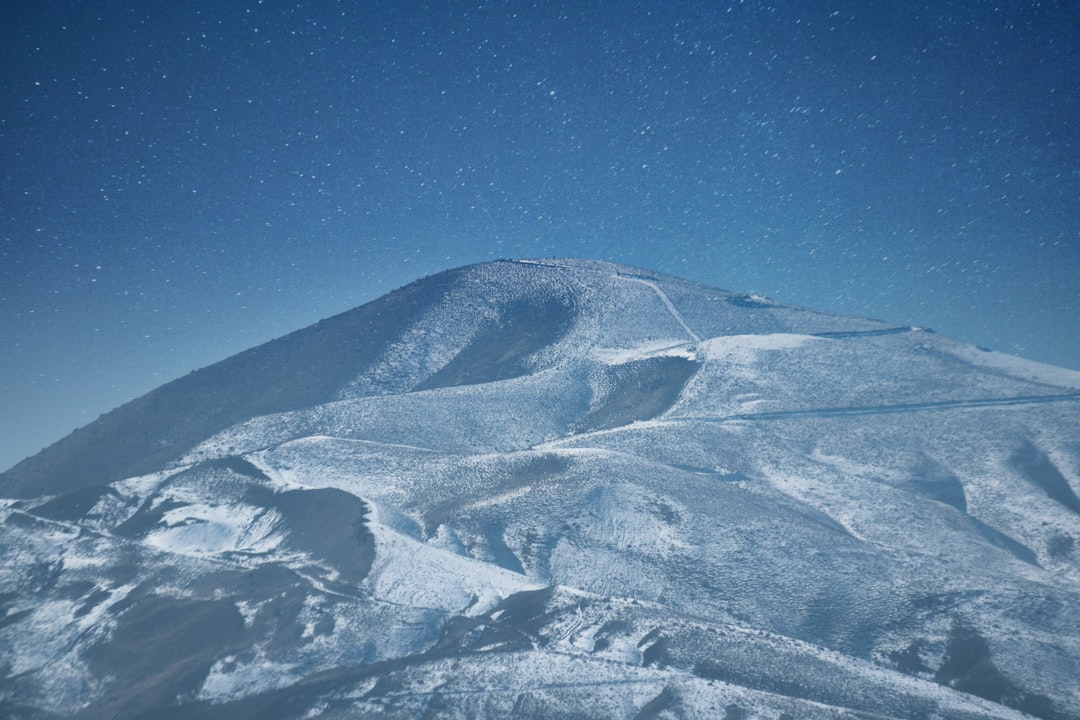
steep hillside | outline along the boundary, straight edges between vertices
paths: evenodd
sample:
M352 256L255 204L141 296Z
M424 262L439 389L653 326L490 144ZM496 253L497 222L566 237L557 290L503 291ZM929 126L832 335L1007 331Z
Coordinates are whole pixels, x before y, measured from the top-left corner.
M15 718L695 717L740 718L1080 718L1080 374L987 352L925 330L790 307L631 268L580 259L486 263L430 276L364 306L190 374L104 416L0 477L0 715Z

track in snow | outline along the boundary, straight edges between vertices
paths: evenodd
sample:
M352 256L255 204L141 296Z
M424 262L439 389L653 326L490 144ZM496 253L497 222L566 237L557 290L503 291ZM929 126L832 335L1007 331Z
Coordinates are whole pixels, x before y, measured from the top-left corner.
M821 418L851 416L859 416L937 410L1000 407L1074 401L1080 401L1080 393L1069 393L1065 394L1025 396L1006 398L995 398L874 406L860 406L806 409L731 415L727 416L679 417L663 417L658 419L662 421L679 422L704 422L717 423L737 421L764 421L804 417L817 417Z
M678 310L659 286L655 283L649 280L631 276L619 273L615 276L619 279L626 281L639 283L648 286L654 291L665 306L669 313L692 339L695 342L700 342L701 338L690 328L681 315Z

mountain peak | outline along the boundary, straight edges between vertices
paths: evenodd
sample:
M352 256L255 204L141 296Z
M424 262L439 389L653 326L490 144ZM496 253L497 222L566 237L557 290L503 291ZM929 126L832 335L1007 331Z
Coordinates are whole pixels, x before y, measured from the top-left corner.
M690 288L694 285L638 269L598 261L567 259L555 260L496 261L445 271L416 281L381 298L183 376L107 414L0 475L0 492L10 497L54 493L107 482L148 471L177 457L208 436L246 418L302 409L360 392L374 394L499 379L525 371L521 364L570 332L580 320L594 324L618 319L619 309L603 302L625 294L648 294L657 281ZM713 291L714 296L738 303L756 303L752 298ZM685 328L672 327L672 340L695 339ZM394 348L415 342L407 356ZM497 348L497 354L485 355L485 348Z
M17 716L136 717L151 713L213 717L512 716L839 717L848 714L959 718L1078 717L1080 597L1080 449L1072 435L1080 419L1080 374L998 355L924 330L788 306L630 267L586 260L496 261L435 274L369 303L182 377L102 417L0 477L0 542L11 551L0 574L2 707Z

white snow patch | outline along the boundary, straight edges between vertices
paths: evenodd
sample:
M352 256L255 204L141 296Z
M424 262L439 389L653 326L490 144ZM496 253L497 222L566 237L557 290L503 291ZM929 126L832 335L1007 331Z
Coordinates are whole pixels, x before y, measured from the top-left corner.
M1003 371L1018 378L1080 390L1080 371L1072 370L998 352L982 350L973 345L961 344L957 347L950 349L952 353L976 365Z
M376 599L417 608L424 608L457 613L469 609L478 614L497 604L498 600L520 591L537 589L543 586L529 581L523 576L492 564L448 552L395 532L380 520L378 504L365 498L371 509L371 518L367 524L376 540L376 560L366 581Z
M491 589L484 589L476 598L473 604L465 610L465 615L471 617L478 617L490 611L494 608L503 600L505 596Z
M738 360L751 359L760 351L789 349L798 348L811 342L824 340L822 338L804 334L775 333L771 334L751 334L714 337L703 341L697 346L708 360Z
M266 460L262 453L253 453L243 456L245 460L255 467L270 479L270 486L276 492L280 492L298 489L304 489L310 487L299 480L297 474L290 469L281 468L271 464ZM320 438L306 438L315 440Z
M79 624L74 622L74 615L82 604L74 600L57 600L43 602L34 609L28 619L22 620L23 634L13 638L15 651L8 670L8 677L31 672L47 667L65 655L70 644L73 627L78 628Z
M112 483L111 486L123 497L133 496L141 499L148 497L157 491L162 482L172 476L189 469L193 465L185 464L172 467L166 470L144 475L131 477Z
M619 365L631 362L657 357L681 357L693 360L698 359L690 344L681 340L663 339L643 343L634 347L622 348L596 348L593 353L593 358L608 365Z
M106 556L83 555L73 552L69 552L64 555L63 564L65 571L76 571L90 568L94 569L109 566L115 559Z
M437 529L435 535L428 539L427 544L444 551L459 555L465 555L467 552L464 545L453 529L444 524L440 524Z
M500 505L529 494L533 489L533 485L523 485L503 493L462 505L459 512L464 511Z
M230 656L217 661L211 669L198 695L198 699L218 702L277 689L293 684L302 678L302 673L297 671L298 665L278 663L262 658L249 663L238 664L235 656Z
M147 536L146 543L154 547L172 553L201 556L225 552L241 551L255 553L266 553L272 551L280 544L282 537L273 531L280 521L280 517L276 512L241 504L221 505L192 504L172 509L163 514L162 522L166 525Z
M247 628L252 627L259 611L264 602L252 602L244 600L236 600L233 604L241 615Z

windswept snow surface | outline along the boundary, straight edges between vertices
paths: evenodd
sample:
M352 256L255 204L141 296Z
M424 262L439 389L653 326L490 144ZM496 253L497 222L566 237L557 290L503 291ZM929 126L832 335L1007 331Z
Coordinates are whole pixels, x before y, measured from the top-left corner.
M258 717L397 717L1038 718L1080 719L1080 374L987 352L927 331L781 305L636 269L583 260L541 260L484 264L418 282L408 296L418 312L383 307L404 324L338 343L375 343L326 401L274 410L208 429L144 474L96 485L62 477L65 492L0 500L0 715L13 718ZM274 376L312 384L319 366L276 368ZM232 380L276 396L253 375ZM181 415L184 433L203 419ZM290 357L287 337L274 356ZM191 392L222 392L193 382Z

